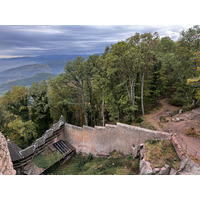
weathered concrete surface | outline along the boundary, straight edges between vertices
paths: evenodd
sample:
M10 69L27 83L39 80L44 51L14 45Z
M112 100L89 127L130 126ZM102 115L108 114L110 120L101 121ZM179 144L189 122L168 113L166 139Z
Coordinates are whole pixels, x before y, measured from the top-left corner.
M137 146L142 143L148 140L157 139L171 139L171 134L164 132L156 131L133 126L120 123L117 123L117 125L106 125L105 127L101 127L97 126L93 128L87 126L83 126L83 128L79 127L69 124L65 124L65 139L71 144L75 147L77 152L82 152L83 154L87 154L91 153L95 156L106 156L114 150L124 153L126 155L132 153L132 145Z
M13 166L10 155L7 145L7 143L4 136L3 136L1 132L0 133L0 175L15 175L16 173L16 172L13 168Z

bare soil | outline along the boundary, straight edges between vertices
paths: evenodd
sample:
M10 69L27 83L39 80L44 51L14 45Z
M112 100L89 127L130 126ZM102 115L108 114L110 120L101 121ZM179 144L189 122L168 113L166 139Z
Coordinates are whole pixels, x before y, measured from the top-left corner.
M160 109L153 113L149 114L145 116L145 120L146 120L154 126L157 130L162 131L166 131L172 133L176 133L179 137L182 144L182 146L188 154L199 159L200 159L200 108L189 111L169 117L172 112L182 109L179 107L173 106L169 104L169 100L167 99L163 99L159 101L162 105ZM195 137L188 136L185 134L187 130L193 128L194 128L196 132L197 133ZM164 117L166 121L167 122L161 122L160 117Z

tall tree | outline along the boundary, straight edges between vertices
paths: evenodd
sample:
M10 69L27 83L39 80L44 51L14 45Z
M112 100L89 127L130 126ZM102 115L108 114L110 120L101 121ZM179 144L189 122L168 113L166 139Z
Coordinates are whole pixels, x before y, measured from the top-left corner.
M88 119L86 107L85 91L84 91L86 75L85 77L85 59L82 57L78 57L72 62L68 61L68 62L65 68L65 77L68 85L70 85L72 89L77 91L81 98L81 103L84 117L85 125L88 125Z
M29 90L31 98L31 118L34 123L35 123L38 134L40 136L49 128L53 121L53 120L50 115L50 108L48 100L48 94L47 96L48 90L48 86L46 81L42 81L41 83L35 82L37 83L33 83Z

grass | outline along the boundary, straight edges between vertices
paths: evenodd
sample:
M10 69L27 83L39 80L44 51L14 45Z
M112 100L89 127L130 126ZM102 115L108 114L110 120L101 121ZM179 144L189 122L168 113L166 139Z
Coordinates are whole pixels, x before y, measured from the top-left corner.
M148 141L145 145L146 152L146 160L150 162L151 164L152 169L156 168L160 168L164 166L164 164L167 164L177 170L179 169L179 159L174 148L171 140L165 140L161 141L157 140L150 140L152 141Z
M194 127L190 127L190 128L185 130L185 134L188 136L193 137L198 137L199 135Z
M90 153L89 157L84 157L80 154L73 155L68 162L60 166L54 171L50 174L55 175L130 175L128 174L134 175L139 174L139 159L133 159L131 155L127 156L125 156L122 154L115 151L113 152L112 152L108 158L93 158Z
M140 127L149 129L153 130L157 130L155 126L154 126L149 122L144 119L141 123L139 123L135 124L135 125Z
M58 152L58 151L54 153L49 151L50 152L45 153L47 154L41 154L43 153L36 155L33 159L33 161L37 167L41 168L46 169L64 157Z

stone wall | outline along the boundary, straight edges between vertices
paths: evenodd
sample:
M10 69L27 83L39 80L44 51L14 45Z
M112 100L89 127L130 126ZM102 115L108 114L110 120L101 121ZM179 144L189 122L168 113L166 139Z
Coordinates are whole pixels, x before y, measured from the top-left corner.
M200 175L200 165L192 160L184 151L181 145L181 143L177 134L175 132L172 137L172 139L173 145L177 153L177 154L181 161L180 162L180 168L178 172L178 174L182 175L189 174L196 175Z
M1 132L0 135L0 175L15 175L16 173L16 172L13 168L13 164L12 164L10 155L7 145L7 143L4 136L3 136Z
M65 138L69 143L75 147L77 152L81 152L86 155L91 153L95 156L106 156L114 150L124 153L126 156L132 152L132 145L136 146L148 140L157 139L171 139L171 134L164 132L156 131L128 125L120 123L117 123L117 125L108 125L107 123L105 127L97 126L93 128L87 126L79 127L66 123L64 128L65 134Z

